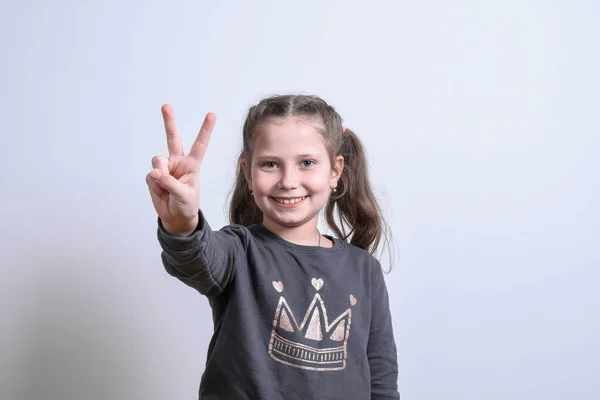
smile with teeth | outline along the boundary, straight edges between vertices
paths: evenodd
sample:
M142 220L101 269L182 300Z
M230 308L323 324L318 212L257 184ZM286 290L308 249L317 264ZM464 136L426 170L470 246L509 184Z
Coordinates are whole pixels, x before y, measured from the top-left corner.
M305 197L300 197L291 199L287 199L279 198L274 197L273 199L279 203L284 204L294 204L298 203L306 198L308 196L303 196Z

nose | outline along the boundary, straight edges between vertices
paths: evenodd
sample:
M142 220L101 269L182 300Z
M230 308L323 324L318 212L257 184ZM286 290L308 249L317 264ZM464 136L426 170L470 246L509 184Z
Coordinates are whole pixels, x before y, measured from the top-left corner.
M299 177L297 169L291 166L284 169L282 169L282 173L279 185L281 189L291 190L297 188L299 185Z

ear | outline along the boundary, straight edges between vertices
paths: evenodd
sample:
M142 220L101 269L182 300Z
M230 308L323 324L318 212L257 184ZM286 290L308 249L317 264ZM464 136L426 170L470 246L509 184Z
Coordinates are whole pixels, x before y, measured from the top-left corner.
M241 166L248 185L248 186L252 192L252 184L250 167L246 158L242 158L241 161Z
M344 166L344 158L342 155L338 155L335 159L332 167L331 176L331 187L337 187L339 179L340 179Z

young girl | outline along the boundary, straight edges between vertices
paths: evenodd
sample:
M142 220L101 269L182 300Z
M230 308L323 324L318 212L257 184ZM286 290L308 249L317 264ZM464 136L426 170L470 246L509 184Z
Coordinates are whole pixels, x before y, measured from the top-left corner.
M188 156L184 155L172 108L166 104L162 109L170 157L153 157L153 169L146 178L158 217L158 239L163 250L162 261L168 273L207 296L213 313L214 333L208 348L207 360L199 391L201 399L400 399L397 387L397 359L387 292L380 264L373 255L384 234L384 222L369 181L363 148L357 136L342 125L342 119L332 107L316 96L287 95L267 98L250 108L243 129L243 148L239 156L238 171L230 207L231 224L219 230L212 230L200 209L200 168L216 119L214 114L208 113ZM327 223L337 237L322 235L318 229L318 216L324 207Z

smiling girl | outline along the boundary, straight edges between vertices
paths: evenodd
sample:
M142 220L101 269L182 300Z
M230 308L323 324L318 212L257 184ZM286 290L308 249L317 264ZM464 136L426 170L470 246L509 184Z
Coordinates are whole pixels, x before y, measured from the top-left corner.
M230 206L230 224L218 230L212 230L200 208L200 168L217 116L208 113L188 156L184 155L172 109L167 105L162 107L170 157L157 156L152 159L153 169L146 178L158 217L158 239L163 251L161 257L167 272L207 296L213 312L214 334L209 344L206 366L200 385L199 399L400 399L397 387L397 358L387 291L380 264L373 255L385 234L385 224L370 184L362 143L352 131L343 127L341 118L334 108L316 96L286 95L266 98L250 108L243 129L243 147L238 160L238 170ZM318 219L322 209L335 237L321 234L318 229Z

